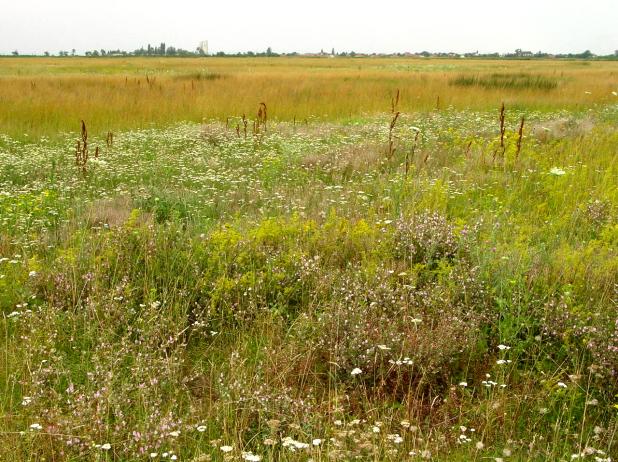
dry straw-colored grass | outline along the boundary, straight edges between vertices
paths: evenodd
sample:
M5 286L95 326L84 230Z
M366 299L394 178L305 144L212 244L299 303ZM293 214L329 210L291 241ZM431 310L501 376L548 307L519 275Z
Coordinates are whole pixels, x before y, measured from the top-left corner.
M503 100L508 107L522 106L531 109L583 108L595 103L607 103L617 98L611 93L618 87L618 62L546 61L500 61L385 58L345 58L337 59L303 58L237 59L203 58L171 59L149 58L12 58L0 60L0 132L16 135L49 135L61 131L70 131L84 118L93 134L103 134L107 131L172 123L183 120L197 121L214 118L225 121L227 117L254 113L258 103L267 101L269 120L341 120L385 111L385 104L395 88L400 89L402 97L398 110L405 112L431 110L450 107L480 109L498 108ZM497 73L503 76L516 76L518 81L543 78L557 83L555 88L519 85L503 87L452 84L459 77L488 78Z

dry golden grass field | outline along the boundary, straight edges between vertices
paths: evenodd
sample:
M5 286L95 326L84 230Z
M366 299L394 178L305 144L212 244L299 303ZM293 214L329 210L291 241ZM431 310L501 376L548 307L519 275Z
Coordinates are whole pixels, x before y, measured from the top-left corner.
M268 103L270 117L278 120L309 119L344 120L389 110L390 97L394 89L400 89L402 96L400 111L423 111L444 108L483 110L496 108L503 102L513 108L544 110L566 109L576 111L611 102L618 83L618 62L562 61L513 61L371 58L280 58L176 58L8 58L0 60L0 132L15 134L46 135L74 129L81 118L88 120L93 133L166 124L186 120L218 119L254 113L258 102Z

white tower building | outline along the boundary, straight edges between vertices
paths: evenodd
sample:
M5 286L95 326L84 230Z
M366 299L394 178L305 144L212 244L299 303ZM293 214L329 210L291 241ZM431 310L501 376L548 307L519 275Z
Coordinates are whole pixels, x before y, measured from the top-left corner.
M208 53L208 42L206 39L205 41L201 41L198 46L198 48L203 54L207 55Z

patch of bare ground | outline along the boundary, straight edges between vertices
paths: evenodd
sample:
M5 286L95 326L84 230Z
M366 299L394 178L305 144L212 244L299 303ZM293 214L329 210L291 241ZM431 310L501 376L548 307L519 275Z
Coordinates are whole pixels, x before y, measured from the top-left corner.
M86 220L90 227L107 226L111 228L123 226L129 219L134 209L132 200L126 196L118 196L114 198L95 200L86 211ZM149 222L152 218L150 214L146 213L139 213L139 222L144 223Z
M337 149L321 153L317 152L312 152L305 155L301 160L301 165L307 169L313 169L328 170L345 174L349 174L353 172L365 172L373 169L385 161L385 149L383 144L373 143L365 143L365 144L345 146Z
M595 121L591 118L578 119L564 117L533 124L530 130L531 135L541 141L548 141L556 139L561 139L571 137L577 137L582 136L592 131L595 125Z

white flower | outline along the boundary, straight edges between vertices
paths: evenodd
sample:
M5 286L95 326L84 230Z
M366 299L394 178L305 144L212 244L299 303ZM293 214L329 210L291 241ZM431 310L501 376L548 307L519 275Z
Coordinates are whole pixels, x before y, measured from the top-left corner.
M372 428L372 432L375 433L380 433L380 428L377 426L373 426Z
M508 350L512 347L503 344L499 344L501 345L498 345L498 349L501 350Z
M554 175L559 176L565 175L566 173L564 170L557 167L554 167L550 169L550 174Z
M310 444L298 441L297 441L290 437L285 437L282 441L282 446L294 451L297 449L306 449L310 446L308 445Z
M42 428L42 426L41 425L37 423L34 423L30 425L30 429L35 430L41 430Z
M30 271L29 273L29 277L36 277L38 273L35 271Z
M153 452L149 454L150 458L154 458L153 459L157 457L158 455L158 453L154 452Z
M233 449L233 447L228 445L225 445L220 447L220 450L225 453L231 452Z
M178 437L180 435L180 431L173 431L168 434L173 437Z
M559 382L558 381L557 386L563 388L567 388L567 385L563 382Z
M390 348L385 345L377 345L380 350L390 350Z
M24 396L22 399L22 403L21 401L22 406L26 406L31 403L32 399L32 398L28 396Z
M198 425L196 428L197 431L200 432L205 432L207 429L208 428L204 425Z
M463 381L458 384L458 385L462 387L467 387L468 385L468 383L464 381Z
M101 444L101 449L106 451L110 449L111 449L111 445L110 443L106 443L102 445Z
M512 362L511 360L507 360L501 359L496 361L496 364L500 365L507 364Z
M484 446L483 442L479 441L475 444L477 450L481 450L485 447Z
M320 446L320 445L322 442L322 440L318 438L314 439L312 441L313 446Z
M242 458L247 461L250 462L258 462L261 460L261 456L257 455L254 454L250 452L247 452L242 454Z
M359 368L355 368L351 371L351 375L354 376L358 375L362 373L362 370Z
M171 460L177 460L177 456L174 454L173 453L170 457Z

